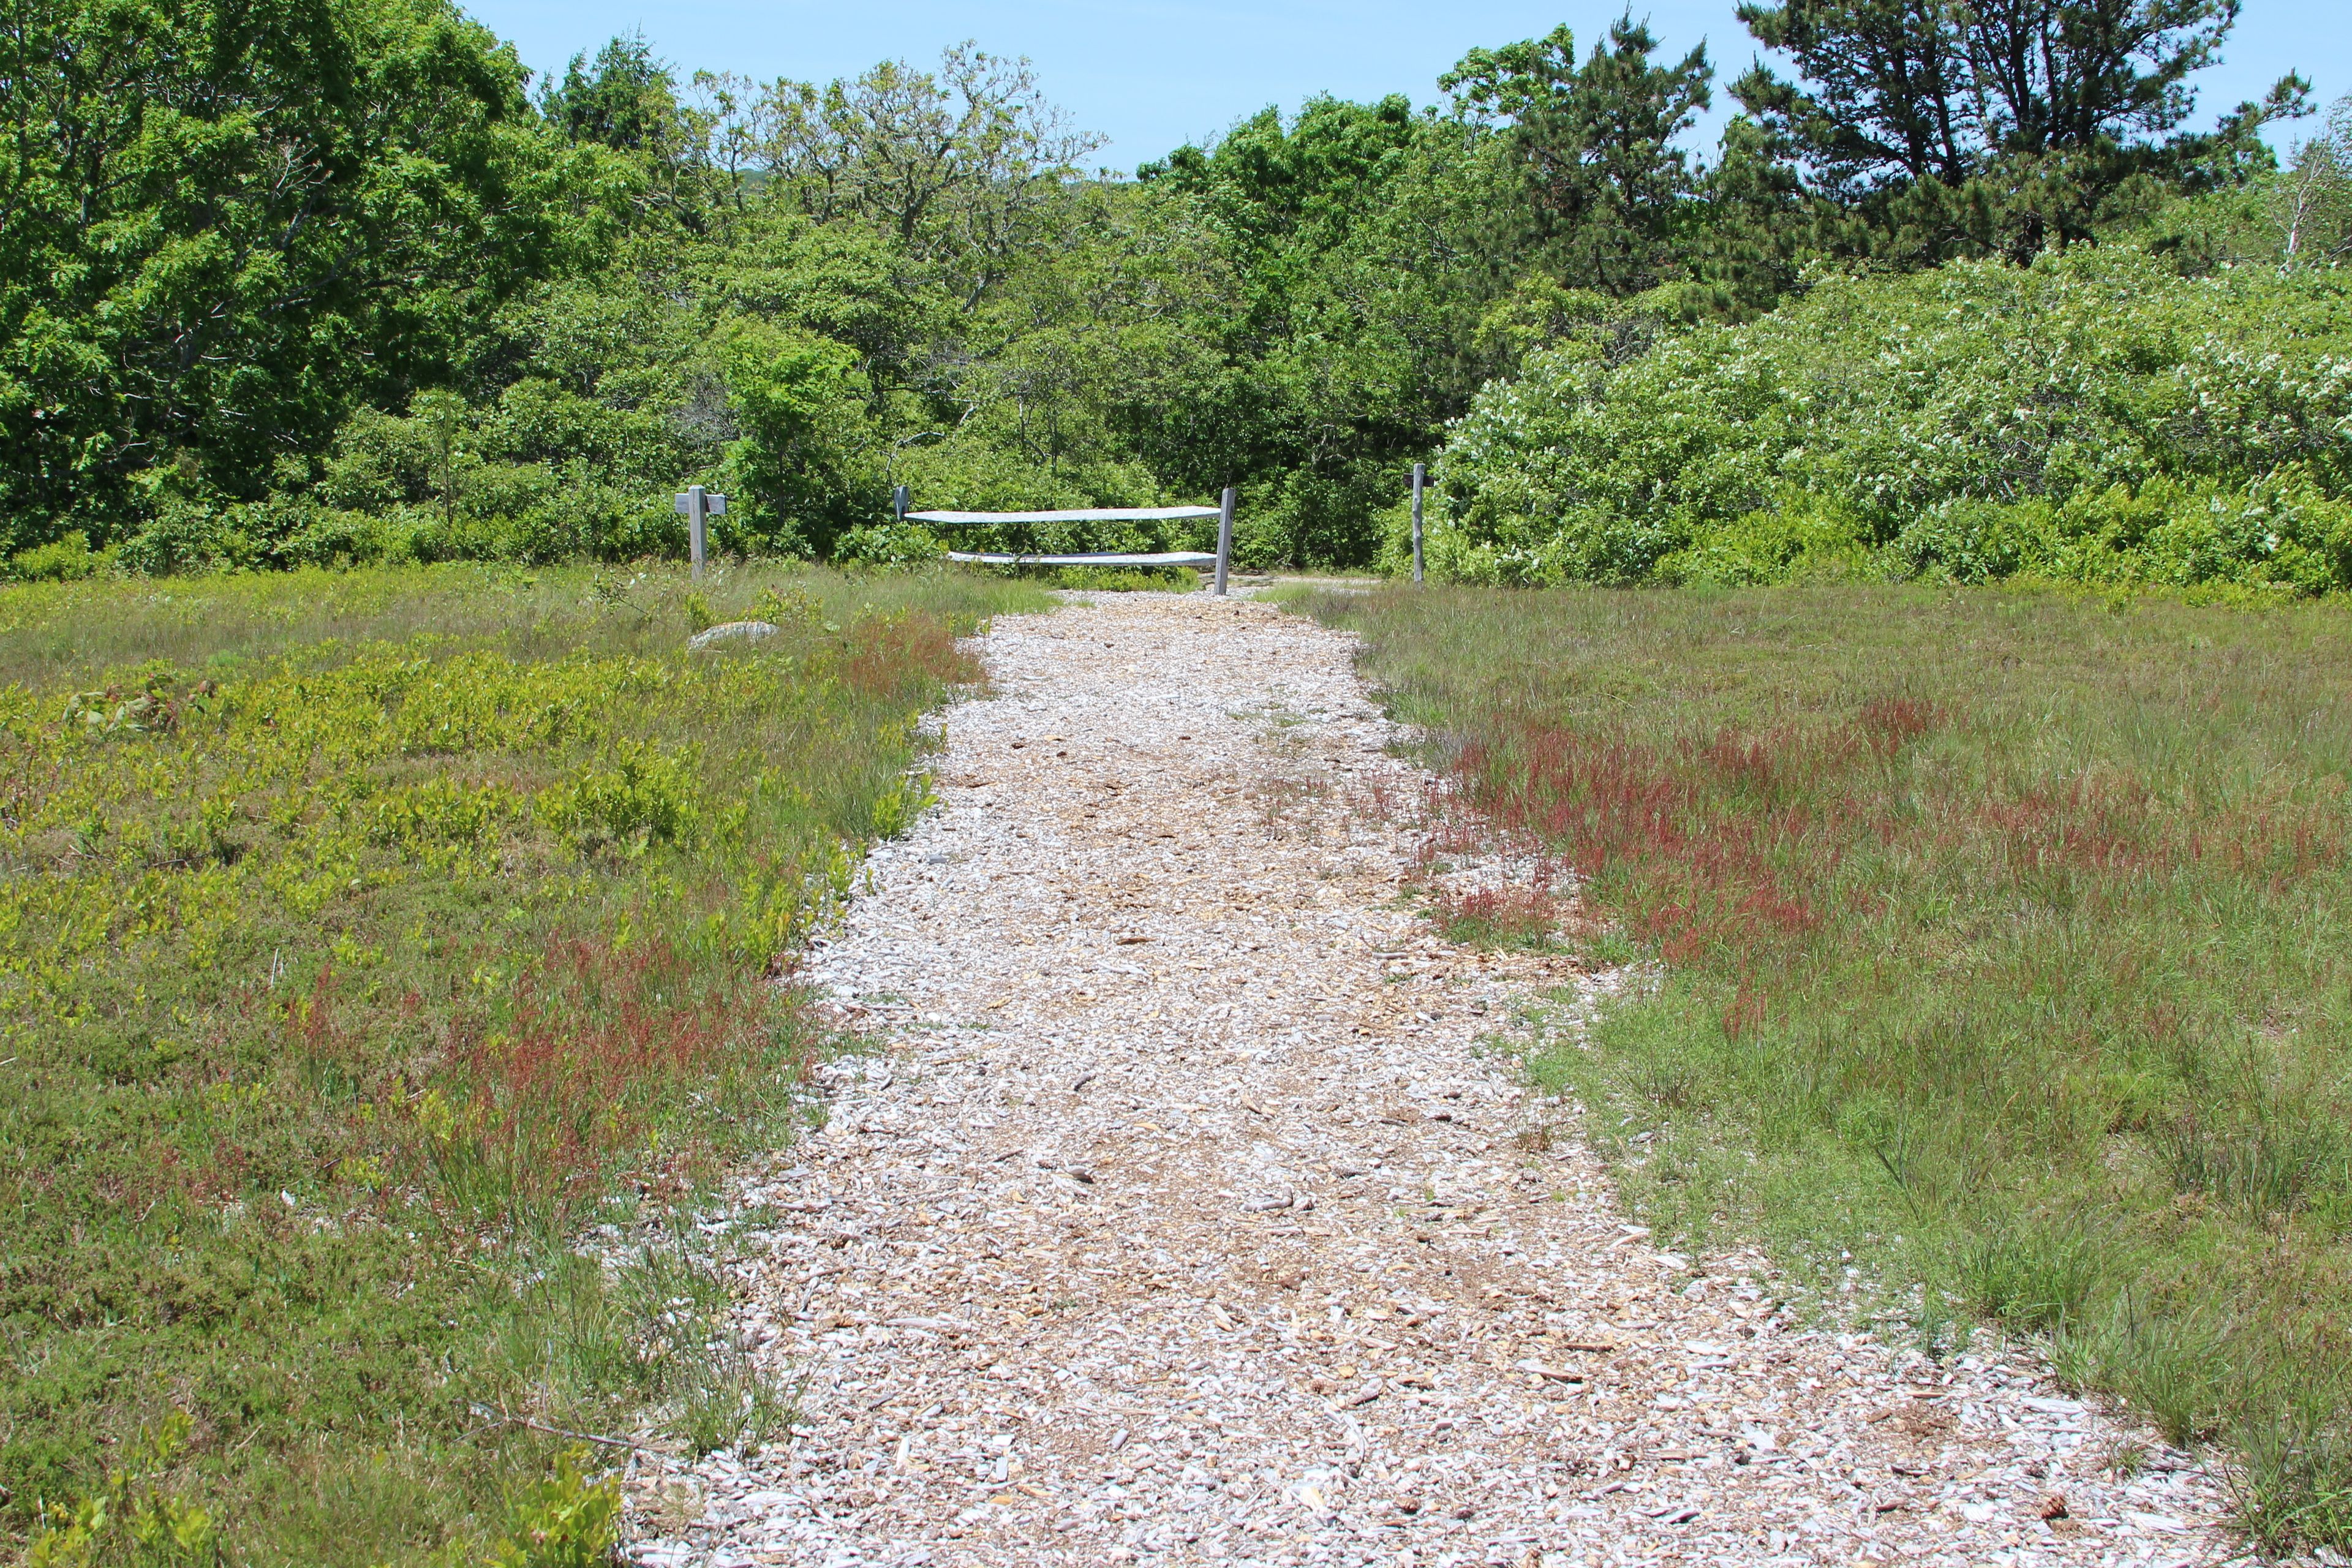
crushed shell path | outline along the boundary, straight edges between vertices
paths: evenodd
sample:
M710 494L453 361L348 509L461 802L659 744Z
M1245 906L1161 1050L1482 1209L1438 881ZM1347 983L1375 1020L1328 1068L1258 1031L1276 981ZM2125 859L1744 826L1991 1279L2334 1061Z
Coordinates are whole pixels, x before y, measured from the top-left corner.
M1408 843L1364 805L1421 789L1353 672L1349 637L1265 605L1191 596L1118 595L997 623L982 645L995 695L950 710L936 810L872 860L872 888L807 972L877 1048L836 1063L828 1124L742 1179L749 1342L806 1384L798 1436L749 1460L638 1461L630 1479L635 1561L652 1565L834 1564L1855 1563L2173 1564L2225 1561L2221 1488L2160 1445L2126 1484L2107 1463L2135 1435L2060 1394L2023 1354L1981 1353L1942 1366L1870 1339L1811 1331L1774 1309L1771 1274L1758 1256L1676 1257L1629 1225L1564 1106L1532 1103L1504 1059L1482 1049L1517 997L1572 985L1590 1002L1607 985L1554 960L1452 949L1398 895Z

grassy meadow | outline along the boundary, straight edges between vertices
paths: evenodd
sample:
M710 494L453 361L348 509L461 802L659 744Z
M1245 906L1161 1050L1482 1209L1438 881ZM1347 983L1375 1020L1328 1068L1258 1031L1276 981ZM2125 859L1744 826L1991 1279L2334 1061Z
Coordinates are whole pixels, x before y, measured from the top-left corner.
M1948 1352L1987 1321L2047 1338L2065 1376L2126 1397L2176 1442L2217 1439L2232 1457L2242 1521L2261 1542L2352 1543L2352 614L2338 601L2254 611L2037 591L1792 586L1735 591L1437 590L1312 597L1304 607L1366 637L1365 668L1462 785L1453 845L1507 843L1540 855L1553 889L1451 908L1458 930L1490 941L1545 940L1551 898L1585 877L1580 921L1596 960L1645 959L1655 984L1581 1039L1539 1028L1531 1070L1579 1101L1638 1213L1685 1236L1760 1235L1805 1284Z
M49 1563L532 1563L608 1527L546 1426L602 1433L652 1405L690 1447L760 1442L789 1417L789 1399L708 1328L725 1291L682 1240L698 1186L729 1152L788 1136L819 1033L773 980L851 882L861 845L898 830L924 800L918 715L978 673L953 641L994 612L1044 603L1034 585L970 576L730 568L695 593L682 574L445 567L18 586L0 591L0 1555ZM757 613L784 627L777 638L688 654L695 626ZM644 1242L617 1279L572 1250L583 1229Z

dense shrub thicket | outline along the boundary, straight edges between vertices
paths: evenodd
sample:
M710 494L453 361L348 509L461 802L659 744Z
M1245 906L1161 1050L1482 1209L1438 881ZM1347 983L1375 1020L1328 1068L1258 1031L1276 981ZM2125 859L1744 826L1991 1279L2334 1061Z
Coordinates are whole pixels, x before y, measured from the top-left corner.
M1616 363L1599 328L1539 352L1522 378L1488 386L1452 435L1441 466L1445 506L1429 544L1437 570L1469 580L1755 584L1818 572L1978 581L2023 573L2100 584L2234 584L2305 594L2352 586L2352 278L2335 268L2230 268L2192 279L2140 246L2049 251L2023 268L1990 259L1898 277L1818 277L1798 300L1759 321L1678 333Z
M2194 82L2236 17L2233 0L2022 0L1996 10L1930 5L1924 34L1893 0L1746 5L1740 18L1798 68L1788 81L1756 68L1728 86L1741 108L1707 159L1678 146L1716 89L1705 48L1676 56L1628 17L1580 43L1567 31L1471 52L1439 81L1442 102L1312 100L1291 116L1270 110L1123 177L1090 164L1099 141L1066 122L1024 65L960 45L927 70L895 62L825 85L677 70L626 37L544 79L446 0L25 0L0 32L0 554L15 577L377 561L620 559L683 550L669 495L698 480L730 494L720 549L892 562L933 554L937 541L885 523L896 484L929 507L1143 504L1241 492L1244 562L1362 564L1379 547L1378 516L1485 386L1538 366L1523 396L1549 396L1560 354L1596 342L1611 363L1698 327L1697 350L1666 350L1654 377L1784 300L1811 268L1910 268L2036 254L2162 225L2183 276L2240 256L2308 264L2342 247L2341 161L2277 167L2259 128L2305 107L2299 78L2193 132ZM1048 545L1195 542L1171 531L1024 539Z

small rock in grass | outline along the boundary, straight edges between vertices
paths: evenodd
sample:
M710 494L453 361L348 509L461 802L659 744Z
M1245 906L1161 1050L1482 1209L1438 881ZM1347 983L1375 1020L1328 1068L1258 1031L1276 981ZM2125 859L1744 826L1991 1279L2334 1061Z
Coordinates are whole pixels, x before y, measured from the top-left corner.
M715 625L691 636L687 642L689 650L701 651L721 642L735 640L759 640L776 635L780 628L773 624L759 620L747 620Z

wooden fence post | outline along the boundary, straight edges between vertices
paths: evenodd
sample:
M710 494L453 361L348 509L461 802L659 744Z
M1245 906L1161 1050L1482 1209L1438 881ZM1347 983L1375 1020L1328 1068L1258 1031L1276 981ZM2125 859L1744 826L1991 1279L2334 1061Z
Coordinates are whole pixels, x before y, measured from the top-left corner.
M1411 510L1412 581L1417 584L1423 582L1423 492L1425 481L1425 465L1418 462L1412 465Z
M1221 495L1216 558L1214 572L1214 594L1220 597L1227 594L1229 566L1236 492L1234 487L1225 487Z
M728 500L724 495L711 492L700 485L690 485L687 491L675 497L674 509L688 518L689 526L689 548L692 581L698 582L703 578L707 552L707 521L709 516L726 514Z

